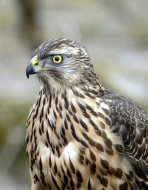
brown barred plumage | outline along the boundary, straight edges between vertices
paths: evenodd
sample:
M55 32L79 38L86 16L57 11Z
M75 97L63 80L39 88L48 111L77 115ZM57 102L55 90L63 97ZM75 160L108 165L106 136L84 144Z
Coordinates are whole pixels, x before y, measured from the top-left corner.
M70 189L91 190L144 190L148 189L148 115L143 110L132 101L123 97L114 94L101 86L95 74L86 49L81 45L71 40L63 39L54 39L43 43L33 54L31 62L27 67L26 74L36 74L43 85L39 93L39 97L33 106L28 117L26 134L27 154L29 163L32 186L31 190L66 190Z

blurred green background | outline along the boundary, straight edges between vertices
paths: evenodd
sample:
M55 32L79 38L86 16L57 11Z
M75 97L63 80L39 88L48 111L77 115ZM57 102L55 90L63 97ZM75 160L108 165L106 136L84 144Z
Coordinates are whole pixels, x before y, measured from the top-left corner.
M148 111L148 86L147 84L148 78L148 1L146 0L92 0L77 0L73 1L63 0L1 0L0 3L0 91L0 185L0 190L24 190L30 188L30 184L27 161L25 151L25 122L30 108L37 96L40 86L37 80L32 76L29 81L25 75L25 69L31 55L32 50L36 47L43 41L51 38L60 37L64 37L76 40L84 44L88 50L100 80L103 85L115 92L133 99L141 105Z

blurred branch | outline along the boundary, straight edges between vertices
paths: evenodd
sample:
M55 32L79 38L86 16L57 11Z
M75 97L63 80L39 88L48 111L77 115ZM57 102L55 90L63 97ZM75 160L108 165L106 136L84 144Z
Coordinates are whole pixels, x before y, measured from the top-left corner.
M31 48L34 49L40 42L41 41L39 36L38 33L38 29L36 17L37 9L37 1L35 0L18 0L19 3L21 7L22 11L22 27L23 35L25 35L25 37L26 37Z

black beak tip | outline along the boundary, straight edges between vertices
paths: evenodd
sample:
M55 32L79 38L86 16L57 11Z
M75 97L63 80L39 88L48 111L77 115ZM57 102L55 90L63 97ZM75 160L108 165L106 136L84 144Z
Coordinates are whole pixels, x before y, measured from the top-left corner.
M30 70L29 72L28 67L27 65L26 74L26 75L29 80Z
M31 63L29 63L26 69L26 75L29 80L29 75L31 74L35 74L35 71Z
M29 80L29 73L26 72L26 75Z

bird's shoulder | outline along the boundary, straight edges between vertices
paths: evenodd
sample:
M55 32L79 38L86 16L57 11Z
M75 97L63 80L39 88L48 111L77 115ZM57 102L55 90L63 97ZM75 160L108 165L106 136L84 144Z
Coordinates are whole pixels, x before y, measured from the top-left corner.
M125 118L130 120L130 118L134 117L134 118L140 122L140 121L145 124L148 125L148 112L147 114L141 106L140 106L134 101L130 99L123 96L118 95L106 89L105 89L101 92L102 94L101 101L107 104L109 107L112 113L115 113Z

